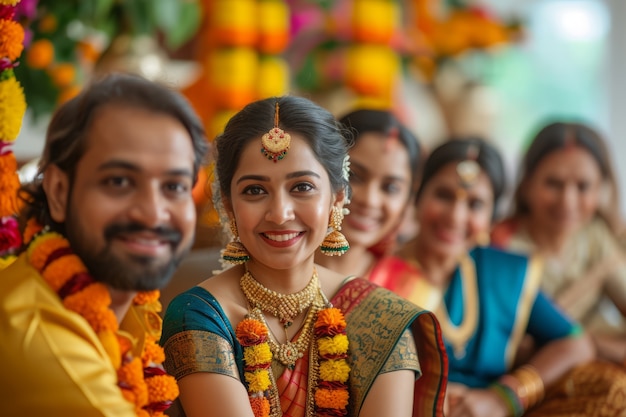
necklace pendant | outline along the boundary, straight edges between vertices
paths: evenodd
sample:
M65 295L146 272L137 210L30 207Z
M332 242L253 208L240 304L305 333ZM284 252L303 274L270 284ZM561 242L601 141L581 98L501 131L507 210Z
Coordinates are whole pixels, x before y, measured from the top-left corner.
M296 344L291 342L288 342L278 347L276 354L277 359L284 365L291 369L295 366L295 362L301 357L301 353L300 353Z
M293 325L293 321L288 319L283 319L285 320L281 320L281 324L282 323L284 328L286 329Z

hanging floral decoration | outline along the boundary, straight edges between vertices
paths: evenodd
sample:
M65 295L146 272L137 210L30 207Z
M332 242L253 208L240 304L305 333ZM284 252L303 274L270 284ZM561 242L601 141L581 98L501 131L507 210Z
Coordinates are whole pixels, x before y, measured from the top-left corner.
M514 18L507 20L499 18L485 7L475 5L466 0L450 0L434 2L430 0L413 0L413 20L411 26L415 29L412 33L415 47L414 62L426 81L432 81L441 65L452 58L461 57L465 52L476 51L485 51L518 41L521 37L522 29L521 22Z
M163 349L156 343L160 329L159 321L151 316L160 312L159 291L139 293L134 299L132 308L139 310L145 321L142 325L146 331L138 352L129 339L118 331L119 325L115 315L110 308L111 298L108 289L92 277L78 256L73 253L67 240L61 235L44 229L33 220L29 220L25 232L25 240L28 245L26 252L27 260L59 296L67 309L81 315L90 325L98 336L113 365L117 369L118 385L125 399L135 405L135 410L138 417L164 417L163 413L177 397L179 392L175 379L166 373L161 365L165 358Z
M315 395L315 404L318 415L339 416L346 416L349 400L348 382L350 371L350 367L347 361L349 344L346 332L347 324L342 312L337 308L327 308L319 312L314 328L319 356L319 378L318 385Z
M283 0L203 0L203 6L205 19L198 36L199 42L196 59L202 66L201 76L191 85L183 91L204 123L208 138L211 140L223 131L227 121L238 111L252 101L272 96L285 95L289 90L290 82L289 67L283 55L289 42L289 5ZM212 201L211 191L206 181L213 178L212 167L207 165L204 176L205 182L198 182L194 191L196 204L200 207L204 207ZM216 210L210 206L200 217L200 224L217 227L219 220Z
M244 369L244 375L248 389L250 403L255 417L268 417L270 414L270 403L268 391L272 385L270 375L271 369L272 355L268 341L268 328L261 322L254 319L246 318L239 323L236 328L236 336L239 342L243 347L245 364Z
M15 75L14 67L18 64L15 60L22 54L25 32L21 24L15 20L17 16L16 7L20 0L0 0L0 7L0 270L11 264L15 259L15 253L21 247L22 241L17 221L15 217L19 211L20 205L17 195L20 183L17 173L17 162L11 147L19 134L26 109L26 103L23 90Z

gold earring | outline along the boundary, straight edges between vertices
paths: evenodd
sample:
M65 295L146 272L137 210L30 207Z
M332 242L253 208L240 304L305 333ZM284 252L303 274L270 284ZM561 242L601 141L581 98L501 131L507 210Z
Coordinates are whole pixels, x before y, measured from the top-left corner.
M233 239L227 244L222 254L222 258L223 260L233 264L242 264L251 259L246 249L239 239L237 227L234 218L230 223L230 229L233 235Z
M343 211L334 205L331 210L331 214L329 222L329 226L332 230L325 238L320 247L322 254L329 256L340 256L347 252L349 248L349 244L346 238L340 231L343 218Z
M490 236L489 232L485 231L478 233L475 238L475 241L478 246L481 246L486 247L490 245Z

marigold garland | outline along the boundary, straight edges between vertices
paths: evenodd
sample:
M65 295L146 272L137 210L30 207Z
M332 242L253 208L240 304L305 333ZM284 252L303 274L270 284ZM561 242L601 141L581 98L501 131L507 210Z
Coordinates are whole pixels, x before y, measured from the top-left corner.
M347 324L340 309L329 307L318 313L314 328L319 358L319 378L314 395L315 411L317 416L346 416L349 402L348 382L350 370L347 360L349 343L346 333ZM244 351L244 376L248 389L250 403L255 417L266 417L270 415L271 407L268 390L273 386L270 374L271 368L272 354L267 340L269 330L261 321L249 318L245 318L236 328L236 336ZM274 406L279 408L280 404Z
M270 413L270 404L267 391L271 386L270 367L271 367L272 355L267 341L268 337L268 329L263 323L255 319L245 318L236 326L236 336L244 351L244 377L247 383L251 406L255 417L268 417Z
M24 31L23 27L17 22L10 20L2 19L0 22L0 57L6 57L12 61L16 60L21 54L23 49Z
M347 415L347 409L349 401L349 395L347 383L349 378L350 367L347 361L348 347L348 340L346 334L347 323L340 309L332 307L320 311L314 327L319 356L319 377L318 388L315 395L316 412L321 415L327 415L342 416Z
M26 253L28 261L60 296L66 308L79 314L84 317L97 334L117 370L118 384L125 399L135 404L136 416L160 417L178 396L178 387L174 378L166 374L161 364L165 357L163 350L152 336L146 335L141 357L133 357L131 351L132 343L118 332L119 325L113 312L110 308L111 299L107 288L102 284L97 282L90 276L81 260L72 252L68 241L60 234L44 230L32 219L27 222L25 241L29 243ZM133 301L135 306L158 302L159 291L152 291L138 294Z
M9 142L13 142L19 134L22 122L26 109L26 104L22 87L14 76L13 69L7 69L0 73L0 141ZM0 32L2 29L2 20L0 20Z

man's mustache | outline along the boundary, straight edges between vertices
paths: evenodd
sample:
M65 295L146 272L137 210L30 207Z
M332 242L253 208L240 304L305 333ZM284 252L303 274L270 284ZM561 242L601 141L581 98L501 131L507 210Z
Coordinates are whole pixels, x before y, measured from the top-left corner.
M153 234L162 240L167 241L176 246L181 241L182 237L181 232L172 228L164 227L149 228L139 223L129 223L127 224L114 224L105 228L104 235L107 240L109 240L119 235L142 232L145 232Z

